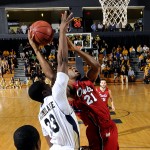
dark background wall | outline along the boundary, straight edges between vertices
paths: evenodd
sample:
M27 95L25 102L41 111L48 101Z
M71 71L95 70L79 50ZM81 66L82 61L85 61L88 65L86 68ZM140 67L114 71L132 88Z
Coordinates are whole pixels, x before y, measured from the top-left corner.
M55 7L70 7L71 11L73 12L75 17L83 17L82 7L101 7L99 1L100 0L1 0L0 3L0 39L4 40L3 39L5 36L5 43L7 43L11 41L11 44L14 45L14 43L16 43L15 45L18 45L18 41L16 41L16 39L15 35L8 35L7 34L8 30L7 23L7 19L6 15L5 8L14 7L19 8L28 8ZM118 40L115 40L119 42L115 44L117 45L118 43L124 45L132 45L132 42L136 47L136 43L141 43L141 42L143 39L142 45L143 44L149 44L150 42L150 37L147 31L149 31L150 33L150 23L149 19L150 13L150 0L130 0L129 6L145 6L144 13L144 29L146 33L146 35L144 32L139 34L131 33L119 33L118 35L110 33L106 33L102 34L100 33L102 38L103 38L110 44L111 42L112 46L114 44L114 38ZM76 32L82 32L82 29L78 29L78 30L73 29L75 33ZM1 44L4 43L4 41L1 41ZM24 37L20 37L21 40ZM6 38L8 36L8 39L7 41ZM143 43L143 42L147 42L145 43ZM13 41L10 40L15 40Z
M99 0L41 0L12 0L1 0L0 3L0 23L1 21L0 28L0 34L5 33L7 33L6 25L7 23L5 19L6 19L5 8L14 7L14 8L17 7L33 8L44 7L70 7L72 12L74 13L74 16L82 17L83 15L82 11L82 7L99 7L101 6L99 2ZM150 31L150 23L149 19L150 13L150 0L130 0L129 6L145 6L144 15L144 30L146 31Z

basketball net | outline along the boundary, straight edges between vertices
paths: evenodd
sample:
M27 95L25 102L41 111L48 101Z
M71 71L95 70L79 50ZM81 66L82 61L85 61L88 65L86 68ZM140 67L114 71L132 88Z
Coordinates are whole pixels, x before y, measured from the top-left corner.
M120 23L123 28L127 23L127 8L130 1L131 0L99 0L100 3L102 8L103 14L103 24L108 25L108 26L111 25L119 25L120 25Z

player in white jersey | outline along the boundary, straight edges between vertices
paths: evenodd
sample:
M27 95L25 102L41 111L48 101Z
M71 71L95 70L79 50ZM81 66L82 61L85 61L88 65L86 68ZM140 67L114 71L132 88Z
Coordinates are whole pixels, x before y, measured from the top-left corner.
M39 116L39 120L42 128L43 134L45 137L50 147L50 150L78 150L80 146L79 137L79 128L77 120L75 114L69 104L67 98L67 91L66 93L67 88L67 84L69 79L68 74L68 48L66 35L66 29L68 25L72 20L72 14L70 14L67 18L67 12L66 12L62 15L62 19L60 27L59 44L57 58L58 65L57 70L56 80L52 88L44 82L40 81L33 83L30 87L28 92L31 99L35 100L42 103L40 109ZM54 73L51 67L48 66L48 64L41 54L38 45L34 43L31 36L30 32L28 32L28 37L29 41L35 52L39 61L43 71L48 78L50 79L54 78Z

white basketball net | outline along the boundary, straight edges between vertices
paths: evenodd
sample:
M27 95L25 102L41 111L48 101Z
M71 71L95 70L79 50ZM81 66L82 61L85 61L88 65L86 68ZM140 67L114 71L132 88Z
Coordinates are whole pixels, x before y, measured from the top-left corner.
M102 7L103 15L103 24L110 25L114 25L114 24L116 25L121 23L123 27L124 26L127 24L127 8L130 1L131 0L99 0L100 3Z

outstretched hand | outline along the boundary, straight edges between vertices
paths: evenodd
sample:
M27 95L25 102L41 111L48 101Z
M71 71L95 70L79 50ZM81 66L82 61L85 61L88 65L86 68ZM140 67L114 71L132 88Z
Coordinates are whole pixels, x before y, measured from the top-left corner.
M69 13L71 14L67 17L67 12L66 10L64 14L62 14L60 28L60 32L66 32L70 22L73 20L73 16L72 18L73 13Z
M35 52L35 53L40 50L39 46L40 47L39 45L35 43L33 39L34 39L34 34L32 34L32 32L29 28L28 33L28 39L30 44Z

